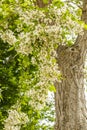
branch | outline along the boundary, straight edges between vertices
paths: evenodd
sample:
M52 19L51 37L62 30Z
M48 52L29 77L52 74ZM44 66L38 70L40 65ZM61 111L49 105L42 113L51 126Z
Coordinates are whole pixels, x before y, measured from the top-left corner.
M82 15L82 19L87 25L87 0L83 0L83 4Z
M43 8L51 4L52 2L52 0L49 0L48 3L44 3L43 0L36 0L35 6L36 4L39 8Z

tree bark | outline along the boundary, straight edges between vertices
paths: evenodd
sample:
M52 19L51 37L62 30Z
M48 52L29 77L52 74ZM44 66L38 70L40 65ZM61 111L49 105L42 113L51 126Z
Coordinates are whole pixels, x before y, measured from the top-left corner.
M56 86L55 102L56 114L56 121L55 130L87 130L87 120L86 105L84 93L84 76L83 72L84 64L84 55L82 56L81 48L76 44L71 47L72 48L68 47L60 46L57 51L58 53L58 65L62 74L63 78L61 81L62 82L56 82L55 86Z
M72 47L62 46L62 45L58 47L57 52L57 59L58 65L62 74L63 79L62 79L60 83L58 82L55 83L56 91L55 97L55 101L56 117L55 130L87 130L87 111L85 98L84 93L84 73L83 73L85 58L86 58L87 42L87 30L84 30L83 34L79 35L74 45L70 46ZM87 0L83 0L82 19L86 24L87 22Z

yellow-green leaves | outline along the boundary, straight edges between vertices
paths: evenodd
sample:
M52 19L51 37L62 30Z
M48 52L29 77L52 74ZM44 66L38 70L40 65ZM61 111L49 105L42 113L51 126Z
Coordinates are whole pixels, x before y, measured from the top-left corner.
M54 85L50 85L49 90L52 92L56 92L55 86Z
M49 0L43 0L44 4L48 4Z
M64 6L64 2L60 0L53 0L52 2L54 6L58 7L56 8L62 8L60 7Z

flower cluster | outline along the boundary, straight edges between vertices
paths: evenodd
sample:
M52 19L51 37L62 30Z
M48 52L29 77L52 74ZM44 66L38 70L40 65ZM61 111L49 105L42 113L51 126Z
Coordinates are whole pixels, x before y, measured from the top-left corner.
M14 45L17 41L16 37L15 36L13 31L12 33L12 31L8 29L9 30L5 30L7 31L1 33L1 38L2 38L4 42L8 42L10 45Z
M29 120L26 114L22 112L15 110L9 110L8 114L9 114L7 119L5 121L4 126L4 130L20 130L22 124L26 124Z

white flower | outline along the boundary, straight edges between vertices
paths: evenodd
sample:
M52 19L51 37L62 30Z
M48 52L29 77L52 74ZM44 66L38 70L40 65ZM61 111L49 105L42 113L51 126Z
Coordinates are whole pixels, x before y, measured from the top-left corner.
M4 126L4 130L20 130L21 126L21 124L26 124L29 120L26 114L22 112L15 110L9 110L8 112L9 116L8 117L5 121Z
M17 41L17 40L14 34L11 30L6 30L6 31L1 33L1 38L2 38L4 42L8 42L10 45L14 45Z

